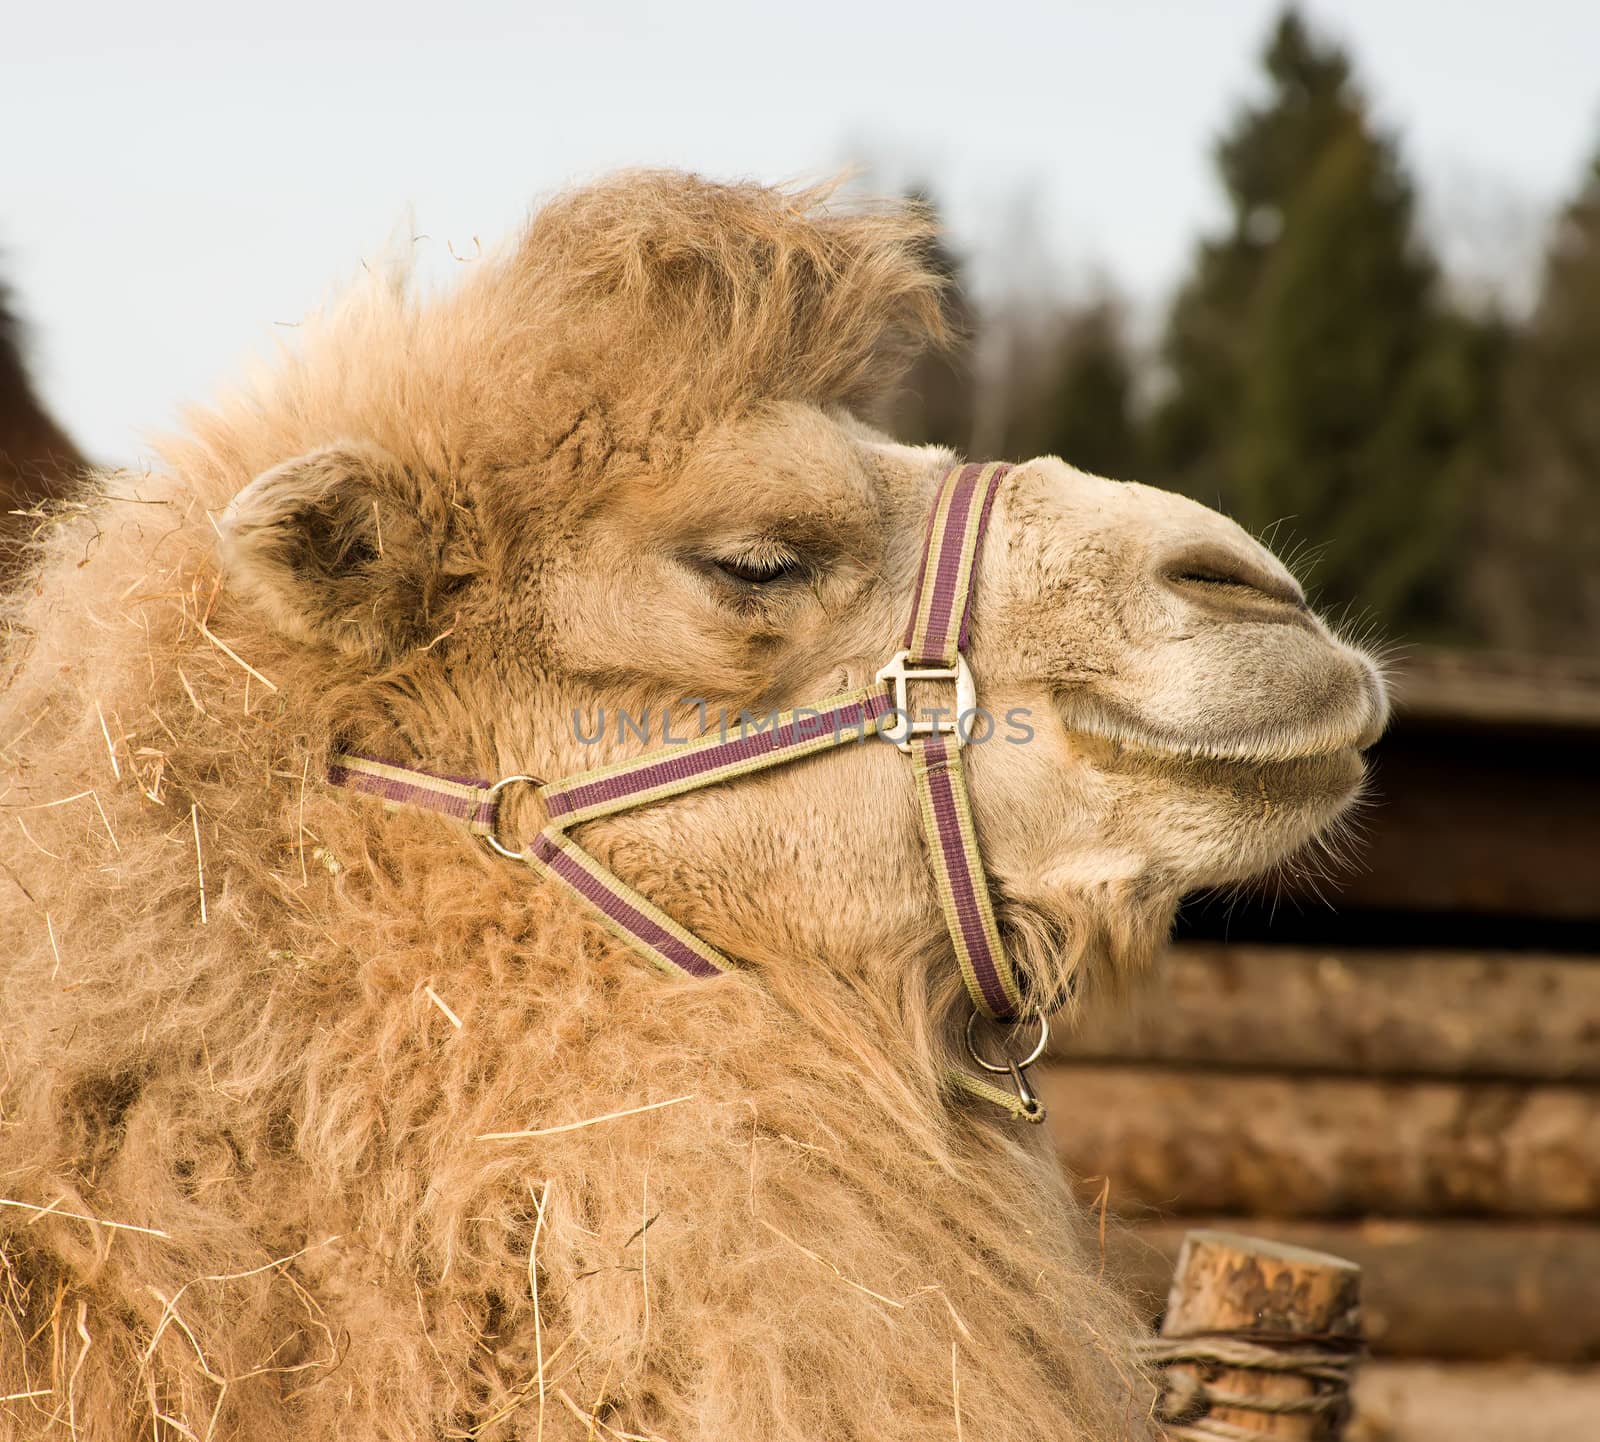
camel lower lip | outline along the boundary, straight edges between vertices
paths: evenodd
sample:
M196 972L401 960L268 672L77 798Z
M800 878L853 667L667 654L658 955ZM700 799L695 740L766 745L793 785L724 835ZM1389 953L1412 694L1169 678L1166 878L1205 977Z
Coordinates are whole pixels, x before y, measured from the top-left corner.
M1245 756L1195 751L1171 751L1146 748L1144 754L1167 765L1220 775L1247 773L1270 785L1276 779L1298 778L1303 781L1324 773L1342 776L1353 770L1364 773L1365 763L1362 753L1355 746L1342 746L1330 749L1258 756Z
M1067 730L1074 736L1111 744L1120 754L1141 755L1171 763L1255 767L1297 766L1346 758L1363 759L1366 748L1356 740L1339 740L1312 745L1296 745L1293 738L1241 738L1223 743L1201 740L1188 740L1156 734L1125 724L1084 725L1081 717L1076 724L1067 721Z
M1235 765L1268 766L1288 766L1321 762L1348 756L1362 756L1362 750L1354 744L1335 744L1303 749L1279 748L1269 743L1260 747L1248 746L1215 748L1199 745L1173 747L1162 745L1150 746L1151 750L1175 760Z
M1342 755L1362 755L1371 740L1354 723L1340 734L1307 736L1305 731L1287 728L1275 733L1265 730L1231 736L1182 736L1152 727L1134 715L1096 703L1086 704L1077 699L1068 704L1057 704L1056 713L1071 737L1108 743L1119 751L1145 755L1168 762L1219 765L1279 765L1333 759Z
M1353 744L1327 749L1269 756L1217 755L1197 750L1099 740L1099 744L1113 747L1112 754L1096 763L1102 770L1144 775L1156 781L1206 793L1220 791L1245 795L1270 795L1280 800L1291 800L1295 806L1337 810L1361 792L1367 770L1362 750Z

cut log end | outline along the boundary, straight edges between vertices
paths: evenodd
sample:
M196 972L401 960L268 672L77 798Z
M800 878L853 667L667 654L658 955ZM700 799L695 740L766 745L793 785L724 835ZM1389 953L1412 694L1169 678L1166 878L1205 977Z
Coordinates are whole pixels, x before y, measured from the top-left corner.
M1150 1355L1164 1375L1160 1414L1172 1439L1231 1437L1331 1442L1343 1436L1348 1416L1351 1373L1361 1350L1360 1268L1345 1259L1301 1247L1217 1231L1191 1231L1184 1238L1160 1335Z
M1187 1232L1179 1258L1162 1329L1163 1336L1185 1337L1226 1332L1261 1338L1321 1338L1357 1343L1361 1337L1359 1267L1345 1259L1286 1243L1209 1230Z

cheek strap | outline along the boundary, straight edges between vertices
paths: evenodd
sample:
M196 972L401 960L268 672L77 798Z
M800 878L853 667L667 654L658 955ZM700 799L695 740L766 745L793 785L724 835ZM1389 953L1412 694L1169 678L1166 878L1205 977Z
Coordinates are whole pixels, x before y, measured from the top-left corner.
M909 755L937 891L963 980L977 1014L1002 1023L1015 1023L1028 1012L1023 993L1006 954L986 881L960 753L973 704L965 659L977 559L996 490L1011 466L995 464L955 466L944 478L930 517L905 645L870 685L783 713L769 727L710 735L546 783L528 776L509 776L493 783L425 772L342 751L331 758L329 781L393 803L454 816L500 854L520 861L583 898L613 934L661 969L704 978L732 969L732 962L602 866L569 833L580 825L799 760L880 734ZM968 1049L983 1070L1010 1076L1011 1091L955 1068L947 1079L960 1089L1028 1120L1041 1121L1045 1112L1026 1081L1025 1062L986 1062L973 1044L968 1026ZM511 784L535 784L550 822L523 851L507 847L497 834L500 800ZM929 712L931 721L912 717L907 683L949 679L958 683L955 709ZM1038 1012L1041 1037L1031 1062L1044 1046L1044 1017Z

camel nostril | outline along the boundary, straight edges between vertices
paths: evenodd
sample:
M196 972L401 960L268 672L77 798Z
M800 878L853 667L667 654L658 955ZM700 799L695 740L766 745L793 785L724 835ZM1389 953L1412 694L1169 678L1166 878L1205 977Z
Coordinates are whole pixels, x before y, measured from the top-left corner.
M1215 543L1189 548L1171 558L1162 570L1162 580L1187 598L1217 610L1236 611L1258 608L1266 601L1304 612L1307 608L1303 592L1291 576L1253 557Z

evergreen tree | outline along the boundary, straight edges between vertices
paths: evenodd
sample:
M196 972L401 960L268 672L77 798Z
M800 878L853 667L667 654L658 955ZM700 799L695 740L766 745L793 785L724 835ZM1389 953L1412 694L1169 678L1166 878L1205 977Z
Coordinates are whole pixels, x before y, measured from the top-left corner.
M1579 192L1557 221L1546 256L1539 297L1531 317L1513 344L1505 380L1505 432L1500 462L1485 488L1471 564L1474 602L1482 629L1495 644L1590 655L1600 654L1600 155L1597 151Z
M1183 482L1192 493L1214 501L1222 497L1223 454L1239 426L1246 343L1245 326L1267 261L1283 229L1284 211L1302 181L1332 138L1360 120L1358 103L1350 94L1350 66L1338 51L1317 46L1294 9L1283 13L1262 58L1272 91L1265 105L1246 109L1216 149L1217 167L1230 205L1231 225L1225 236L1201 244L1193 274L1177 295L1169 320L1164 357L1172 384L1171 394L1152 419L1153 460L1169 480Z
M1449 630L1462 533L1476 454L1470 443L1487 397L1484 365L1490 354L1471 329L1435 304L1433 268L1409 246L1412 198L1386 147L1354 123L1327 145L1285 209L1282 237L1264 267L1247 337L1238 432L1228 449L1230 500L1242 523L1259 530L1284 515L1322 550L1314 580L1329 599L1361 601L1391 623L1438 634Z
M1313 579L1324 603L1359 601L1393 629L1447 635L1457 612L1458 545L1472 475L1477 475L1495 356L1494 327L1476 327L1444 307L1434 265L1414 241L1414 196L1390 141L1374 133L1341 52L1315 39L1292 9L1281 18L1264 57L1272 92L1264 106L1246 112L1219 149L1219 165L1234 213L1228 235L1203 247L1194 276L1175 304L1165 349L1174 391L1155 419L1154 442L1158 475L1203 499L1220 503L1258 532L1284 518L1322 554Z

